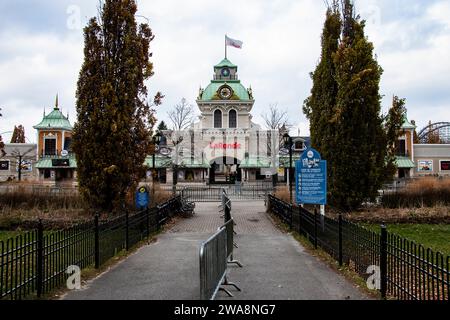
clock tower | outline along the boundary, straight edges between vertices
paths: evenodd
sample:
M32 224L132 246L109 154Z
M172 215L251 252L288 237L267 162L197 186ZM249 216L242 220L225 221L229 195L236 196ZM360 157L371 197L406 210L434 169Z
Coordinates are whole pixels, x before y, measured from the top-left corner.
M214 76L209 85L204 89L200 88L199 95L196 102L201 112L200 122L195 125L196 129L251 129L256 125L251 122L252 117L250 113L255 102L253 97L251 88L247 89L241 84L237 74L238 67L226 58L218 64L214 66Z

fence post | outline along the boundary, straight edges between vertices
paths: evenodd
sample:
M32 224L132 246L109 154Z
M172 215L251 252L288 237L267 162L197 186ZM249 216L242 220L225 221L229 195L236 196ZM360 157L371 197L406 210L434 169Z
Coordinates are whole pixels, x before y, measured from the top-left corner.
M126 226L125 243L125 248L127 252L129 249L129 214L127 209L125 214L126 222Z
M302 229L301 231L302 225L302 216L301 205L299 205L298 210L299 217L298 220L299 218L298 232L301 236L302 233Z
M293 205L291 204L289 205L290 219L290 229L292 232L293 228Z
M95 265L95 269L98 269L100 265L100 257L99 234L99 215L98 212L95 216L94 221L94 242Z
M37 268L36 286L37 290L37 297L40 298L43 292L43 288L44 268L44 251L43 226L42 221L43 220L39 219L37 234L37 262L36 260Z
M386 298L387 290L387 237L388 239L387 229L384 223L381 226L380 248L380 286L381 296L384 300Z
M145 216L146 214L146 223L147 239L150 235L150 216L149 218L150 212L149 208L147 205Z
M339 213L338 221L339 231L339 242L338 247L339 245L338 251L339 251L338 255L339 259L339 266L342 266L343 264L343 232L342 228L343 222L342 213Z
M314 211L314 246L316 250L318 247L318 236L317 215L317 208L315 208Z

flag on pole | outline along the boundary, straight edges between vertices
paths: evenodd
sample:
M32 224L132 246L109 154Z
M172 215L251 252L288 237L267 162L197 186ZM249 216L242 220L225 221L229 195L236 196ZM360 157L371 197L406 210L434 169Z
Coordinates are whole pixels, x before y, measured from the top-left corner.
M230 38L227 36L225 36L226 42L226 46L231 46L240 49L242 49L243 42L239 40L237 40Z

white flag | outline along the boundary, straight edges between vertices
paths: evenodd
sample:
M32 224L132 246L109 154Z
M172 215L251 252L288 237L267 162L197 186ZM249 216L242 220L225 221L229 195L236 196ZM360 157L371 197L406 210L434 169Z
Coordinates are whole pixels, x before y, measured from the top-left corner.
M243 42L239 40L237 40L230 38L227 36L226 37L226 44L227 46L231 46L237 48L242 49Z

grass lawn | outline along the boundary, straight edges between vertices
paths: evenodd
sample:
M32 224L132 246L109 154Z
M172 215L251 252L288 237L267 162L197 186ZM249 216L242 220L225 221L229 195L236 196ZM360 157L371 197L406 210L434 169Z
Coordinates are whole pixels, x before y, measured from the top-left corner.
M6 240L20 234L22 232L12 231L0 231L0 241L2 241L6 242Z
M387 227L389 232L393 233L406 238L424 246L424 247L433 249L435 251L439 251L445 255L450 255L450 225L448 224L433 225L427 224L389 224ZM380 232L380 228L379 225L365 225L376 232Z

